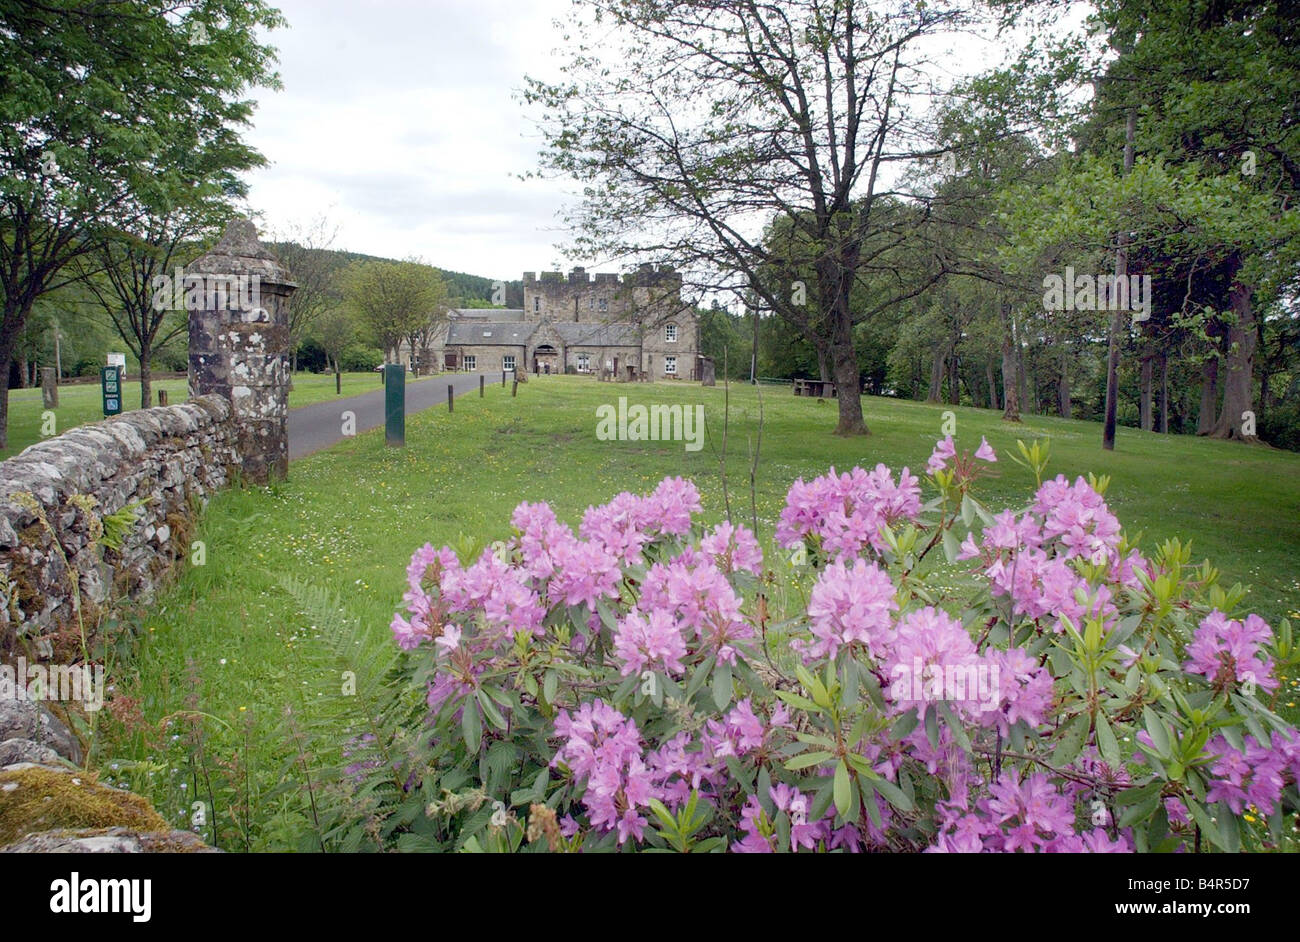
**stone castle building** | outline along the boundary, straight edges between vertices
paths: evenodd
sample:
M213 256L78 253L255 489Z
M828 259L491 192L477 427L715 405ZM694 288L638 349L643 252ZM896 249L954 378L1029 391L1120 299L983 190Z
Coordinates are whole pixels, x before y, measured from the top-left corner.
M700 379L699 326L693 309L681 300L682 276L669 268L644 265L621 278L616 273L588 273L579 266L566 276L559 272L523 273L523 309L457 309L447 312L447 324L439 328L422 360L449 371L512 371L593 374L621 380ZM409 350L401 350L402 360L409 363Z

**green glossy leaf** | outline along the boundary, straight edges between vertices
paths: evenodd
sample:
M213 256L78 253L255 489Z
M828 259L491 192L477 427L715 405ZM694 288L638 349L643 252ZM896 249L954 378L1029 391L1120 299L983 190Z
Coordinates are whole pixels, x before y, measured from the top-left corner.
M801 754L789 760L785 764L786 770L796 771L822 764L833 758L833 753L825 750L818 750Z
M837 810L841 816L847 818L851 810L851 800L852 794L849 771L847 765L842 761L836 765L834 776L834 802Z
M726 662L717 664L713 673L712 686L712 693L713 701L718 710L724 710L730 703L734 692L733 687L731 665Z
M1052 765L1059 768L1069 765L1081 752L1089 731L1090 721L1087 713L1082 713L1074 718L1066 727L1057 743L1052 755Z
M463 736L467 749L472 753L477 753L479 749L481 740L481 720L478 708L474 702L468 700L464 705L462 713L461 725Z
M1105 716L1097 715L1096 734L1099 750L1102 756L1111 768L1118 768L1121 764L1121 753L1114 733Z

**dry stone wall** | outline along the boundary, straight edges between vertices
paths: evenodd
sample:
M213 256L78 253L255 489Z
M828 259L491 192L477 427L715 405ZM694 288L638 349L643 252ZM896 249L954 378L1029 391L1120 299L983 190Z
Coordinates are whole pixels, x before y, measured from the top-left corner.
M180 559L188 557L190 541L203 506L213 493L227 484L240 466L237 426L231 403L220 395L205 395L182 404L128 412L99 423L83 426L32 446L0 464L0 662L10 663L19 655L52 657L52 643L78 626L78 605L87 631L104 605L120 599L148 599ZM124 511L135 516L115 549L113 520L106 536L104 518Z

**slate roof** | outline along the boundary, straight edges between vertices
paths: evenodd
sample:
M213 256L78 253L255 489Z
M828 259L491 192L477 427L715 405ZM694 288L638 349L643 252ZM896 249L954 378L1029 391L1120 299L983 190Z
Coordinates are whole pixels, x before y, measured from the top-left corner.
M504 345L515 346L526 345L539 325L534 323L487 321L475 319L448 321L446 345L472 345L481 346Z
M450 309L447 316L451 321L460 319L481 321L486 320L497 322L521 322L525 321L523 309L479 308L475 309Z
M447 325L445 345L484 346L517 346L530 344L542 322L484 319L474 310L472 316L450 318ZM566 346L624 347L641 345L641 334L634 325L617 323L608 324L562 321L549 323ZM493 315L523 313L508 310L490 309L482 312Z
M638 346L641 342L641 334L635 326L628 324L602 324L568 322L553 322L553 327L567 346L579 345L602 346Z

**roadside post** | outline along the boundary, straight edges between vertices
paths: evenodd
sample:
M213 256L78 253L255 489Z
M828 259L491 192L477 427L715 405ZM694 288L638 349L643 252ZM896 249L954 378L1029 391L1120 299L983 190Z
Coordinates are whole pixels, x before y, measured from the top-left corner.
M387 364L384 368L385 408L385 442L388 447L405 447L405 396L404 392L405 368L402 364Z

